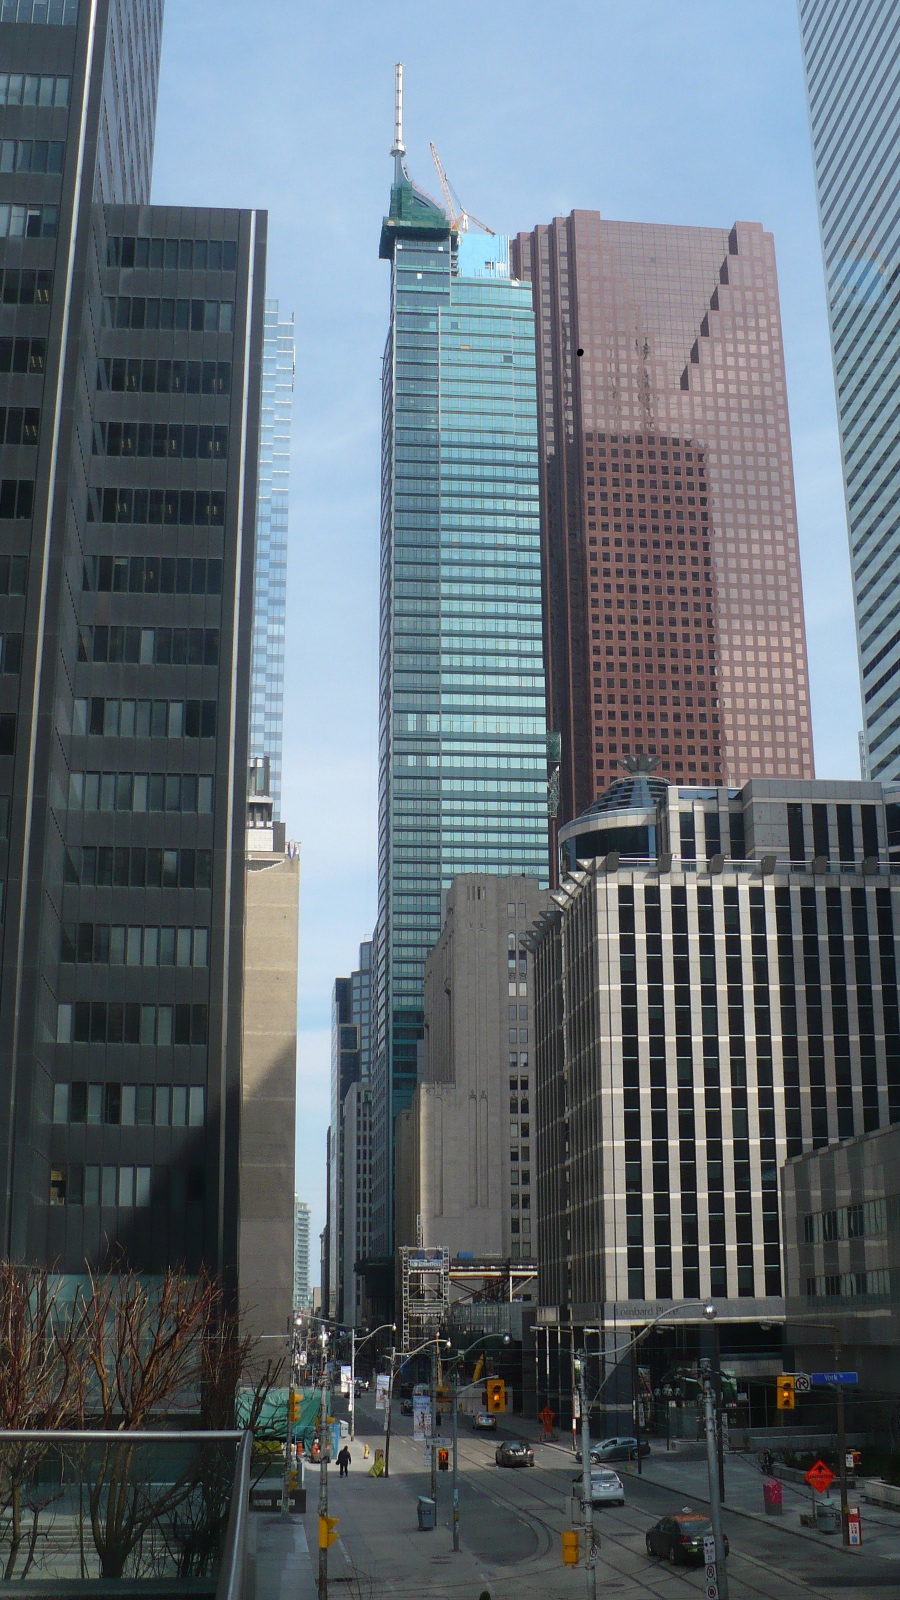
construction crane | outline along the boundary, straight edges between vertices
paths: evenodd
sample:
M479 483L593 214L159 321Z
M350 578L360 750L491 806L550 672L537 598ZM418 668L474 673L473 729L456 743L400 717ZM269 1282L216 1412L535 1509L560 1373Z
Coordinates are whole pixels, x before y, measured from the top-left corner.
M468 231L471 225L490 235L494 235L494 230L468 212L462 205L458 197L452 188L433 141L430 148L450 222L451 229L455 231Z

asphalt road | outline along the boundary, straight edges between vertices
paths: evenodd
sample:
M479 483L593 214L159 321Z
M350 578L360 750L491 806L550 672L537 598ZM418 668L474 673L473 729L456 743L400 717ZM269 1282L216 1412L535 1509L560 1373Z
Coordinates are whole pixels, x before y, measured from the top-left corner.
M460 1419L459 1452L461 1541L489 1571L495 1572L505 1591L514 1583L517 1594L548 1593L546 1587L532 1591L528 1571L561 1565L561 1531L571 1525L570 1496L578 1465L567 1450L536 1444L534 1469L502 1469L493 1462L496 1443L505 1437L516 1437L515 1429L500 1427L496 1434L475 1434L468 1419ZM728 1566L731 1600L838 1600L851 1593L855 1600L883 1600L892 1592L900 1595L900 1564L822 1546L726 1509L723 1522L732 1548ZM623 1474L627 1505L595 1509L595 1526L600 1535L597 1595L614 1594L618 1600L647 1596L676 1600L706 1593L705 1569L676 1567L646 1556L645 1533L656 1519L689 1503L639 1477ZM411 1497L430 1492L422 1445L413 1443L411 1419L395 1416L391 1452L391 1476L398 1488L401 1478ZM435 1539L448 1539L452 1504L450 1473L438 1473L438 1527ZM357 1406L357 1437L376 1442L381 1421L367 1395ZM698 1462L698 1509L705 1482L705 1468Z

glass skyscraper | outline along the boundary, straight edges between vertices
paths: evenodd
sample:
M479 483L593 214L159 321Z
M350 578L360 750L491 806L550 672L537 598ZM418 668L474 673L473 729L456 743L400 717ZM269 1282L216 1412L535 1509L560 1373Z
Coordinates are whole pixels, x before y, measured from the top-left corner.
M379 796L379 910L376 945L373 1087L373 1254L384 1257L392 1245L393 1120L414 1092L423 1022L423 960L440 933L442 895L456 873L527 873L547 882L547 795L534 333L530 286L510 279L506 238L454 231L443 211L410 183L398 139L389 215L383 223L380 255L392 263L391 321L383 367L383 422Z
M265 304L253 632L250 719L250 758L268 758L270 790L276 819L280 818L284 682L284 658L291 422L295 354L294 321L280 318L278 300L267 299Z
M900 411L896 399L896 376L900 345L898 283L900 276L900 58L896 49L900 25L900 0L800 0L800 18L841 438L864 715L864 739L870 776L887 782L900 776Z

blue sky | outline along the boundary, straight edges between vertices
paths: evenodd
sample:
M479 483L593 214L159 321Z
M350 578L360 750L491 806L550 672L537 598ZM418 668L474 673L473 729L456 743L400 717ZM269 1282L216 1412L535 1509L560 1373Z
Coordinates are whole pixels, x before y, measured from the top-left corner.
M321 4L321 0L170 0L165 26L154 189L157 203L263 207L269 210L269 291L296 320L297 347L288 608L283 811L290 835L302 841L298 1189L311 1202L316 1233L323 1224L331 984L355 964L359 941L371 932L376 905L376 750L380 363L388 312L388 267L377 256L380 221L389 197L394 61L405 61L407 164L423 187L437 190L428 145L432 139L464 204L498 231L515 232L579 206L620 219L729 227L735 219L760 220L776 239L799 508L818 776L855 778L860 712L839 452L795 6L788 0L575 0L564 7L546 0L365 3Z

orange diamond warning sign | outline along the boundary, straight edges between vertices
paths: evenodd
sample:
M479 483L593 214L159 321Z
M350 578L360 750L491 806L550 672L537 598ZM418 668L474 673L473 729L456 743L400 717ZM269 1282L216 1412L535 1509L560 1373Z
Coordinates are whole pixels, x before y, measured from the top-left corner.
M817 1493L824 1494L834 1480L835 1473L820 1459L805 1473L806 1480Z

